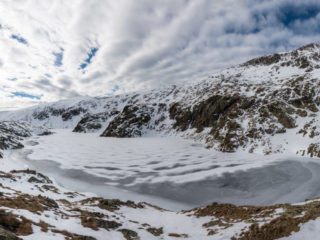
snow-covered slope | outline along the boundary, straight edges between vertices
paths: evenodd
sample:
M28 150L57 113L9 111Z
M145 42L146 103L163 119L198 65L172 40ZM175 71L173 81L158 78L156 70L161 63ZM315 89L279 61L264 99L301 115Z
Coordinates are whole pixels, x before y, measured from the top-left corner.
M176 134L203 142L208 146L224 152L233 152L240 149L250 152L260 152L266 154L280 152L289 152L312 156L320 156L320 141L318 127L320 98L319 89L320 65L320 44L311 44L291 52L264 56L225 70L202 81L192 84L181 86L171 86L165 89L148 91L102 98L86 97L39 105L31 108L13 112L4 112L0 114L0 120L24 120L36 126L45 126L51 128L71 128L76 132L100 132L101 136L124 137L133 137L154 134Z
M320 200L316 199L297 204L281 204L263 207L251 206L236 206L229 204L220 204L214 203L207 206L186 211L176 212L168 211L146 203L135 203L131 201L122 201L114 199L105 199L96 197L91 194L80 194L76 192L70 192L65 189L54 184L49 178L42 174L31 170L18 171L14 170L9 172L0 172L1 185L0 210L0 238L7 240L101 240L154 240L161 239L168 240L179 239L202 240L257 240L290 239L317 239L318 233ZM301 233L297 232L301 229Z
M29 137L33 135L47 135L52 133L44 127L37 127L33 126L26 122L7 121L3 121L1 122L0 123L0 158L4 157L3 156L2 150L13 149L18 149L23 147L23 144L21 142L25 137Z

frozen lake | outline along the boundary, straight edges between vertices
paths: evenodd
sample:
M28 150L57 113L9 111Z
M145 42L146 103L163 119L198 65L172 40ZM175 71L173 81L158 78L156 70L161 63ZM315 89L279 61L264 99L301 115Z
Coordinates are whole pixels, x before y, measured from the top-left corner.
M119 198L123 200L146 201L164 208L175 210L186 209L216 202L224 202L243 205L247 204L262 205L287 202L297 202L320 195L320 164L308 158L290 158L283 156L277 158L243 153L235 154L225 154L206 149L194 142L175 137L149 137L130 139L102 138L95 134L89 134L73 133L68 130L59 130L54 135L32 138L27 140L25 149L12 152L10 158L14 161L21 161L29 167L42 172L54 178L58 184L75 191L92 192L107 198Z

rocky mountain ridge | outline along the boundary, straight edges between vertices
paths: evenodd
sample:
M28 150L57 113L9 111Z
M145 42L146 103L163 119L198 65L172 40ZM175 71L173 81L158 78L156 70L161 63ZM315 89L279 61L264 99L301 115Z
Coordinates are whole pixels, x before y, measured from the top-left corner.
M135 137L153 134L170 135L174 134L194 139L203 143L207 146L223 152L233 152L241 150L266 154L282 152L293 152L301 155L316 156L320 157L320 136L318 119L320 100L320 44L311 44L287 53L275 54L253 59L243 64L229 68L202 81L184 86L173 86L160 90L154 90L110 97L87 97L46 104L14 112L0 113L0 120L25 121L36 126L44 126L50 128L72 128L74 132L97 132L106 137Z

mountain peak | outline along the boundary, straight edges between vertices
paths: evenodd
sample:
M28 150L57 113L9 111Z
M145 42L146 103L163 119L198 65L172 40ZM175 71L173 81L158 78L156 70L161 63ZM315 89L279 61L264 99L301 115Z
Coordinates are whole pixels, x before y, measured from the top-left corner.
M318 43L311 43L306 45L305 45L295 50L295 51L300 50L300 51L311 50L318 49L320 48L320 44Z
M274 64L278 64L282 67L297 67L303 69L308 69L308 71L312 71L313 68L320 68L320 44L311 43L311 44L306 45L292 51L287 52L283 53L277 53L264 56L255 58L248 61L240 65L245 67L254 66L269 66Z

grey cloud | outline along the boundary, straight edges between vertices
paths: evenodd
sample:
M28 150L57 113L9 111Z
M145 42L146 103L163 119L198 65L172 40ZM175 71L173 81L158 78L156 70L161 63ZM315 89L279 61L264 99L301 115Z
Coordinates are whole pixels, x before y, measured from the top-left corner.
M34 88L41 90L41 91L43 94L43 95L55 93L60 98L66 98L78 96L80 95L75 91L71 89L65 87L61 87L57 86L47 79L41 79L36 81L32 84Z
M73 85L72 78L68 76L63 76L59 78L58 81L62 86L68 88L72 86Z
M81 79L80 82L84 84L89 84L94 82L107 75L105 72L95 71L91 73Z

